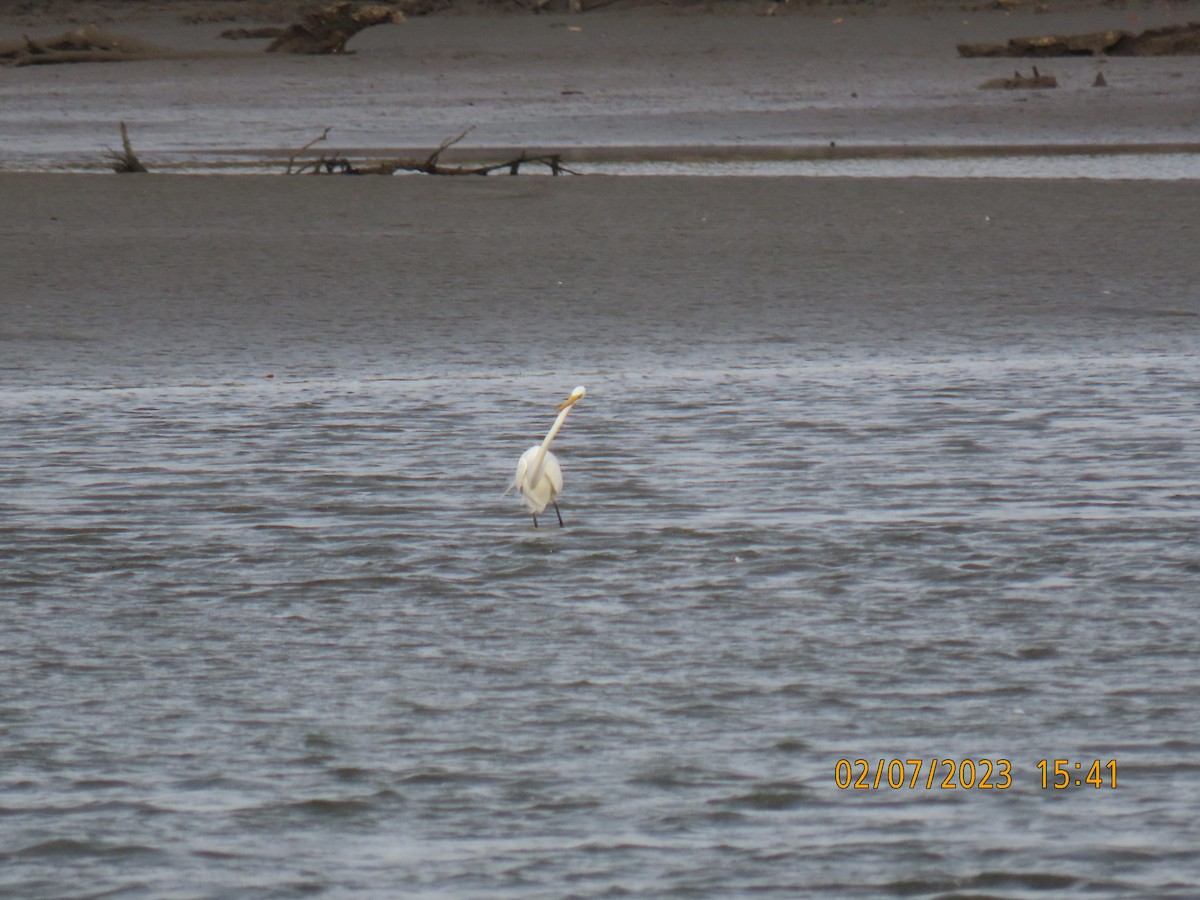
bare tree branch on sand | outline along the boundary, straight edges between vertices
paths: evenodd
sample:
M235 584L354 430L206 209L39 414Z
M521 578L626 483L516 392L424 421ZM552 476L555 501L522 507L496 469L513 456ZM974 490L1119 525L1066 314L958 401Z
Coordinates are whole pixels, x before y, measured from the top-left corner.
M444 165L440 160L442 153L462 140L475 126L470 126L457 135L445 140L424 159L395 159L364 163L355 163L343 155L325 156L299 166L295 165L296 157L317 143L327 138L329 129L296 152L289 160L287 170L288 174L304 174L391 175L401 171L443 176L466 175L488 175L494 172L507 170L509 175L517 175L523 164L545 165L553 175L579 174L562 165L560 154L531 154L524 150L515 157L497 163L471 166Z

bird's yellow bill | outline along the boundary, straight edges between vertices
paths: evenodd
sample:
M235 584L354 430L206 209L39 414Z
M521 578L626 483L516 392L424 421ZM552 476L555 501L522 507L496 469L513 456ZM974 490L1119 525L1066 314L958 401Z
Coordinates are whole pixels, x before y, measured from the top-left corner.
M581 397L578 395L573 394L557 406L556 412L560 412L576 403Z

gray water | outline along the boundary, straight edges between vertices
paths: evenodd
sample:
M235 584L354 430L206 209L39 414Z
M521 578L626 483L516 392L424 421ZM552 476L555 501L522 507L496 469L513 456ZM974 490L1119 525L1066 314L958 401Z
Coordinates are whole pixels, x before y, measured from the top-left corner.
M1078 243L1032 253L1021 235L1035 206L1060 207L1062 186L979 186L999 230L973 238L977 200L931 186L638 183L643 222L678 219L649 242L587 215L542 253L489 253L443 264L437 227L394 240L404 251L384 257L353 235L330 239L342 253L309 256L296 234L322 225L283 214L266 235L241 232L197 214L195 196L226 189L187 182L170 228L143 207L114 214L102 237L53 224L32 247L54 248L59 226L91 249L126 244L116 272L100 252L39 280L29 251L11 260L0 381L0 894L35 897L1193 896L1200 892L1197 717L1199 299L1189 221L1159 228L1157 244L1083 228ZM838 759L1010 760L1008 789L841 789L834 782ZM583 382L588 388L555 444L567 484L561 498L565 527L534 527L517 501L502 494L517 458L552 422L554 405ZM1041 789L1038 760L1116 761L1117 786ZM510 182L428 190L468 192L480 205L457 226L469 246L489 226L487 210L528 195ZM546 180L521 209L556 227L554 191L574 190L593 217L607 194L631 189L595 182L569 189ZM425 209L401 185L358 211L370 219ZM925 197L907 240L880 250L877 238L896 233L898 196ZM796 191L815 220L786 234L773 203ZM743 239L695 246L701 208ZM231 242L223 258L236 277L204 282L210 240ZM716 201L765 190L744 218ZM293 284L263 246L298 266Z

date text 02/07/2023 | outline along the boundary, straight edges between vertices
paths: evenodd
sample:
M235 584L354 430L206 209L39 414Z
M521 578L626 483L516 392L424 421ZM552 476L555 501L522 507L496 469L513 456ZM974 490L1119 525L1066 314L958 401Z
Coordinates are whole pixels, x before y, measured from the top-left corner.
M898 790L902 789L989 790L1005 790L1013 786L1013 767L1010 760L1003 758L958 759L920 758L866 760L841 758L834 765L834 783L840 789L876 790L883 789ZM1063 758L1039 760L1036 765L1041 789L1063 790L1070 787L1117 788L1117 763L1114 759L1104 762L1098 759L1077 762Z

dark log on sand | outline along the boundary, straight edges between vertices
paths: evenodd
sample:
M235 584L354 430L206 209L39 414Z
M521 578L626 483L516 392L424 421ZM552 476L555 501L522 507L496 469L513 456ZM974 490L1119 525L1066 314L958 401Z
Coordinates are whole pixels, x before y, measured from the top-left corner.
M1029 38L1014 38L1003 44L959 44L957 48L961 57L1041 57L1105 55L1116 56L1151 56L1200 55L1200 22L1145 30L1138 35L1122 29L1073 35L1052 35Z
M404 14L393 7L378 5L361 6L352 2L341 2L309 14L300 21L291 25L266 48L266 52L317 55L346 53L346 42L360 31L376 25L404 22Z

